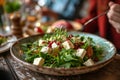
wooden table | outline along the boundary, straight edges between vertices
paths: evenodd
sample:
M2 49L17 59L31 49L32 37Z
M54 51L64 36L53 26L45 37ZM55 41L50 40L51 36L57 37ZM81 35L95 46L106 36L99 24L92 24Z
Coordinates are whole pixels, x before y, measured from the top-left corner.
M104 67L96 71L85 74L80 75L70 76L65 77L63 76L54 76L42 74L37 73L30 70L26 68L21 64L15 61L10 54L10 52L8 51L6 52L5 52L1 54L0 55L0 67L2 67L2 69L7 70L9 71L12 77L12 80L120 80L120 55L117 54L114 58L114 60L110 63Z

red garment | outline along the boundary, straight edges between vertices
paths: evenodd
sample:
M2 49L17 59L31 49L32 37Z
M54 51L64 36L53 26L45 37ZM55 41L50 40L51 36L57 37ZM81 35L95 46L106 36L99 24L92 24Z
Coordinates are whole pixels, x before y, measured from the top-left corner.
M100 36L107 39L113 43L116 47L116 48L120 50L120 34L117 33L115 29L108 21L108 19L106 15L101 17L100 17L91 23L87 25L86 30L85 28L85 32L88 32L93 33L98 31ZM82 24L91 18L98 15L103 12L107 10L108 8L108 3L111 1L112 1L116 3L120 4L120 0L93 0L89 0L90 3L89 16L85 18L81 19L77 19L76 21L82 23Z

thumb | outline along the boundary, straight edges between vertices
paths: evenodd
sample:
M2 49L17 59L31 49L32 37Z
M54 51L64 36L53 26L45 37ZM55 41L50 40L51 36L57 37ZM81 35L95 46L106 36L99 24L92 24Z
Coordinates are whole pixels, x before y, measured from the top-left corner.
M110 6L108 7L110 7L115 3L111 1L110 1L108 5Z

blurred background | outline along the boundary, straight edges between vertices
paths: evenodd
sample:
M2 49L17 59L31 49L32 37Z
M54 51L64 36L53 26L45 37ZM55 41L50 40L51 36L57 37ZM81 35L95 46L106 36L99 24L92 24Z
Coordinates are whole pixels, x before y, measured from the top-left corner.
M52 32L55 27L54 24L56 25L56 21L59 20L60 20L62 25L62 23L66 23L66 25L69 25L68 30L72 29L73 30L79 30L81 27L81 25L76 22L73 22L73 20L77 18L81 18L86 16L88 15L87 13L89 5L87 0L0 0L0 33L5 34L12 34L18 37L24 37L36 34L47 33L48 31L48 33ZM69 24L65 21L68 21L72 24Z

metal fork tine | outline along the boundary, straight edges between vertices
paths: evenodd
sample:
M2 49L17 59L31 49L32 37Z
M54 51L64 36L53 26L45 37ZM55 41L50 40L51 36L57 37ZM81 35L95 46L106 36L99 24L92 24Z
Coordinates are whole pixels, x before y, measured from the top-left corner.
M83 24L83 26L81 30L79 31L83 31L85 29L86 25L87 25L98 18L106 14L107 14L108 10L104 12L99 15L92 18Z

